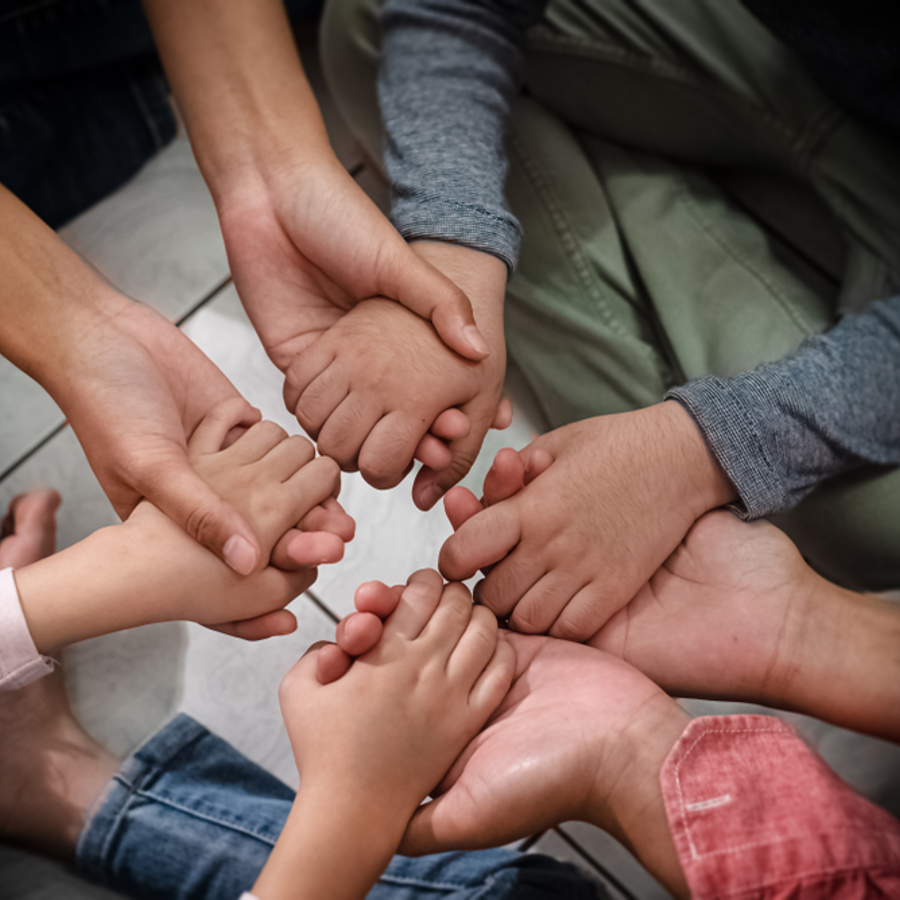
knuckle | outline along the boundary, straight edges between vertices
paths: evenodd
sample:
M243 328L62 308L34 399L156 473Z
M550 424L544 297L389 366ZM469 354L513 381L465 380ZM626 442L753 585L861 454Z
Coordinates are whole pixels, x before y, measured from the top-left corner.
M208 505L203 505L190 510L185 519L185 530L201 544L208 545L212 543L219 527L218 509Z
M599 625L593 626L591 617L588 611L572 610L568 607L562 611L550 630L552 636L565 640L579 642L588 638L598 629Z
M514 626L516 630L524 634L539 634L546 631L548 624L545 619L541 617L540 612L533 603L520 603L515 609L510 617L510 624Z

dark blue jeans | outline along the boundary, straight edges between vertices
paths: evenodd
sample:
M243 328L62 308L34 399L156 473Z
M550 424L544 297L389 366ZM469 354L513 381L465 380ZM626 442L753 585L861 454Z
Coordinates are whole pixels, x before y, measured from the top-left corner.
M288 816L295 792L188 716L180 715L151 739L127 761L83 831L76 852L76 867L84 877L139 900L235 900L243 891L251 889ZM544 900L552 897L573 900L597 900L599 893L573 867L547 857L522 854L507 849L465 853L450 853L414 859L397 856L369 895L370 900L513 900Z
M57 228L129 180L144 163L175 136L176 124L151 34L139 0L0 0L0 181L52 227ZM290 0L285 4L295 24L316 20L323 0Z

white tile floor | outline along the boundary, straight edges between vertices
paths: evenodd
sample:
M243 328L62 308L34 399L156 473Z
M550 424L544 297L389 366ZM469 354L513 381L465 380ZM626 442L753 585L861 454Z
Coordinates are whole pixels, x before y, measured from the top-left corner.
M435 564L439 547L451 530L440 510L424 514L414 508L409 495L411 478L392 492L376 493L356 475L345 477L341 501L358 522L358 535L340 566L324 568L312 592L293 602L301 626L293 636L260 644L245 644L192 625L164 624L85 642L66 653L65 671L75 711L86 727L118 753L126 753L179 710L190 713L291 785L297 776L277 708L276 689L279 679L310 642L332 635L335 620L352 608L353 589L364 580L403 581L414 569ZM281 405L281 378L265 356L228 281L227 263L211 202L186 141L178 140L152 161L130 184L62 230L64 238L125 292L148 303L182 324L187 334L216 361L248 399L289 430L299 430ZM42 390L0 358L0 507L22 489L43 484L58 487L66 498L60 514L60 544L66 546L116 519L61 413ZM612 896L627 896L614 888L617 882L638 898L668 896L621 847L594 827L571 822L538 838L530 848L571 860L610 887ZM897 748L806 721L800 727L846 779L896 812L900 806L900 753ZM60 867L0 846L0 897L34 900L46 898L99 898L110 895L78 883ZM511 432L491 435L467 482L475 491L499 446L524 446L542 426L521 385L514 393L518 412ZM385 192L323 94L326 116L339 156L383 205ZM312 81L323 91L313 58Z

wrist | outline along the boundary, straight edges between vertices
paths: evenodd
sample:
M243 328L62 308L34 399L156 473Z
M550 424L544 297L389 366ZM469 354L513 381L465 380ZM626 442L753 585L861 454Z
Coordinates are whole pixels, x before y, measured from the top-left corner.
M690 717L669 697L661 695L637 712L626 729L615 736L614 754L598 756L598 774L588 802L589 820L615 837L632 852L651 873L676 895L687 896L687 890L668 821L660 780L662 766L690 721Z
M286 824L268 861L253 888L254 895L263 900L311 900L326 896L334 900L355 900L364 896L387 866L399 845L406 823L386 822L378 816L378 809L369 807L356 792L348 789L346 784L314 784L307 778L300 786Z
M78 543L52 556L16 570L15 579L24 616L34 643L41 654L49 655L72 643L143 624L133 605L122 600L128 596L129 582L120 564L121 526L112 526L99 530Z
M687 410L675 400L666 400L654 407L664 419L672 442L669 449L674 459L679 460L686 492L684 500L692 511L694 520L713 509L719 508L737 500L737 492L724 470L707 445L700 430Z

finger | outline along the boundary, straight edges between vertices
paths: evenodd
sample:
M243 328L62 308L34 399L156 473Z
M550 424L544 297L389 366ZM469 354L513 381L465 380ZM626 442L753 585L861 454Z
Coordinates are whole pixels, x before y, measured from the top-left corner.
M188 441L188 454L191 459L195 459L201 455L219 452L224 447L230 432L236 428L248 428L261 421L261 413L241 397L234 397L217 405L204 416L195 428Z
M436 418L429 430L432 435L443 440L453 440L464 437L468 434L471 428L471 423L468 416L460 408L447 409Z
M336 363L331 365L319 375L304 389L292 411L305 431L315 437L325 423L351 392L348 368Z
M329 342L318 339L295 356L286 370L283 391L283 397L287 410L292 414L297 416L297 408L302 395L319 376L331 367L335 358L334 351ZM320 387L327 393L331 393L331 385L324 384ZM337 371L331 375L332 381L341 374ZM313 402L315 391L308 401ZM306 427L301 421L301 426Z
M354 600L357 611L372 613L384 621L395 611L401 599L405 586L399 585L391 587L379 581L371 581L358 586L354 596Z
M327 532L302 532L292 528L279 539L272 551L270 559L271 565L284 571L293 571L304 568L337 563L344 557L344 542L334 534Z
M363 444L371 431L382 416L381 406L372 402L360 393L350 393L338 406L319 431L317 445L320 453L335 460L343 471L356 471L358 467L358 455Z
M442 595L443 582L439 574L433 570L425 569L411 575L402 593L396 609L387 621L385 628L385 637L396 636L411 640L417 638L439 605Z
M544 634L549 632L560 613L579 591L583 583L564 571L555 570L548 573L534 583L522 596L509 617L509 629L525 634Z
M474 609L471 595L466 587L459 583L452 583L444 586L439 604L419 635L418 640L428 647L429 656L433 657L449 659L468 628Z
M336 644L351 657L361 656L370 651L378 642L381 638L383 633L383 622L381 618L371 613L354 612L343 618L338 624L336 631Z
M511 401L507 397L503 397L498 407L490 427L495 430L505 430L511 425L513 417L513 409Z
M516 668L516 655L511 643L501 633L492 656L475 682L469 696L470 707L486 719L500 704L506 696L512 684Z
M135 489L181 527L192 537L225 561L238 574L247 575L254 571L261 562L261 552L258 538L243 517L217 495L197 474L190 465L183 450L174 447L162 458L156 453L150 472L142 473Z
M483 510L482 504L468 488L457 486L448 491L444 498L444 509L455 532L470 518Z
M293 613L285 609L281 609L255 617L216 625L208 626L210 629L248 641L259 641L272 637L288 635L294 632L297 627L297 620Z
M319 683L325 685L332 683L344 675L349 669L353 661L351 657L335 644L327 644L318 651L316 658L316 676Z
M329 497L310 511L301 521L298 526L302 531L311 532L329 532L337 536L346 544L354 538L356 524L353 518L345 511L334 497Z
M241 464L250 464L259 461L279 444L288 438L288 434L282 427L271 421L265 420L251 426L233 445L222 453L228 454L229 459L234 460Z
M585 641L597 632L619 609L627 601L617 604L614 599L603 594L595 584L589 584L574 595L571 599L560 611L548 632L551 636L578 642Z
M340 472L335 461L327 457L318 457L307 464L281 485L278 500L281 505L282 518L277 526L286 532L296 522L301 520L316 506L325 502L336 491L336 483L340 478Z
M496 565L477 586L476 600L485 605L499 616L509 616L518 603L524 596L545 574L544 563L530 547L526 548L520 544L505 558Z
M509 448L502 448L497 454L485 478L483 488L485 506L491 506L514 495L525 486L525 465L520 454Z
M467 359L479 361L489 356L488 345L477 327L469 298L449 279L432 266L418 257L404 244L403 251L399 252L384 271L383 293L432 323L445 344Z
M416 449L427 432L427 426L421 419L413 420L404 411L394 410L375 423L366 437L359 451L358 463L360 472L367 483L380 490L392 488L401 482L411 466Z
M311 441L301 435L290 435L272 448L264 457L265 470L281 481L286 481L299 470L315 458L315 448Z
M278 696L283 718L287 722L293 718L292 702L295 691L302 697L306 696L308 691L317 683L316 675L319 654L332 643L318 640L308 648L281 680L278 690Z
M474 516L462 525L456 533L448 538L440 550L439 569L447 580L463 581L473 576L480 569L504 559L516 546L521 539L521 529L519 513L512 501L505 501Z
M414 459L422 463L424 467L434 470L443 468L449 465L452 460L452 455L450 450L443 440L439 439L432 434L426 433L422 438L414 452Z
M553 462L554 458L550 451L543 447L537 447L532 443L522 450L520 454L525 467L525 483L528 484L541 474L548 469Z
M447 669L448 676L455 681L459 681L472 687L492 658L497 647L498 637L497 618L486 607L478 606L472 609L468 625L448 660Z

